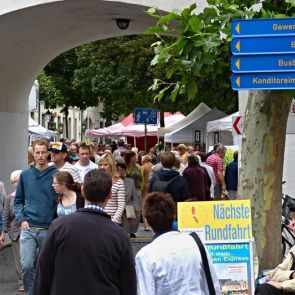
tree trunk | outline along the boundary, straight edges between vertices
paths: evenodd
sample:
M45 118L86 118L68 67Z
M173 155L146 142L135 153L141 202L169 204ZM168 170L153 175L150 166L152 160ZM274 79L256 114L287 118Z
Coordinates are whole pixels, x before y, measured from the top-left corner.
M291 100L281 91L250 91L246 113L242 143L241 166L239 173L239 194L244 199L251 199L253 227L253 233L256 244L260 266L260 270L273 268L280 263L282 258L281 237L281 213L282 191L282 182L286 129Z

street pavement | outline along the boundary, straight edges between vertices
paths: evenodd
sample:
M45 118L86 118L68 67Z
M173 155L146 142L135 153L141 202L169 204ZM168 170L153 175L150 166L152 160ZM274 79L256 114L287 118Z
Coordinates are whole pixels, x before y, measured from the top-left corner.
M15 271L15 267L14 260L11 243L7 235L6 238L6 243L4 247L0 248L0 295L19 295L24 293L22 292L18 292L18 279ZM150 242L152 235L151 231L145 231L143 224L140 224L139 230L136 234L136 238L131 238L131 242L134 255L144 246Z

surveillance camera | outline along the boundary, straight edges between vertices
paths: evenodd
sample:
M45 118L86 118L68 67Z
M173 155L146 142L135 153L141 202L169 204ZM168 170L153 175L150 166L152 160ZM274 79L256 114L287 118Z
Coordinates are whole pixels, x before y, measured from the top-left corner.
M130 20L128 19L116 19L116 23L118 28L122 30L126 30L129 26Z

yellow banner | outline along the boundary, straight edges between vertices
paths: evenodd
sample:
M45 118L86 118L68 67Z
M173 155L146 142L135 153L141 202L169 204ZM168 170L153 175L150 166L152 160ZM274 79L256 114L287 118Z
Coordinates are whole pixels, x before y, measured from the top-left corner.
M221 201L199 202L184 202L178 203L178 227L180 231L197 231L202 239L206 242L215 241L237 241L248 240L252 238L252 233L251 210L250 200L237 200L235 201Z

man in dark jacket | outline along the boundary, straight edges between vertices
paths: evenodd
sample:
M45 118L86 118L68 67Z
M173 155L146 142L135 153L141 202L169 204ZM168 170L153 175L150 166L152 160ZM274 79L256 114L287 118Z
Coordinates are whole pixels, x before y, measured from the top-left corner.
M163 192L170 193L175 203L184 201L190 198L190 192L186 180L176 171L172 169L174 165L175 161L175 155L171 152L162 152L160 160L163 167L159 172L155 172L150 182L149 188L149 192L158 191L155 187L156 182L163 181L167 182L167 189Z
M34 289L34 295L63 295L67 294L76 295L80 294L95 295L99 294L122 295L136 295L136 280L134 260L130 244L129 238L121 227L111 221L111 218L105 212L104 208L111 195L112 180L110 175L106 171L93 169L85 175L82 191L86 204L85 208L77 210L75 213L54 220L49 230L48 237L40 255L37 267L35 284Z

